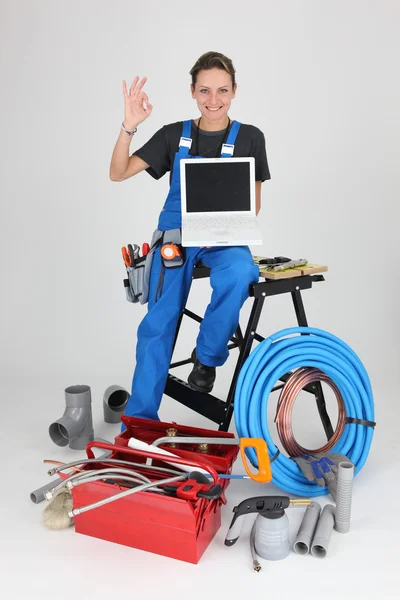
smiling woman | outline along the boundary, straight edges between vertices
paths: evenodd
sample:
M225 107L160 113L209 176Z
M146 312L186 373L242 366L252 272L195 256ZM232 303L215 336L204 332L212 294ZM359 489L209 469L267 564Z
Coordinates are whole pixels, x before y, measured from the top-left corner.
M182 253L182 264L177 268L164 268L160 247L155 248L149 282L148 313L139 326L136 353L136 366L133 378L131 395L125 410L125 415L156 419L168 375L177 323L184 309L189 292L195 265L200 261L210 268L210 281L213 293L200 328L193 357L194 367L187 380L191 388L204 393L211 392L215 379L215 367L223 365L229 355L228 344L237 327L241 307L248 296L250 285L258 281L259 271L247 246L186 247ZM228 114L237 90L234 67L231 59L218 52L207 52L198 59L190 72L192 80L190 90L200 112L199 117L166 125L156 132L148 142L129 156L130 143L138 125L150 116L153 108L147 95L143 90L146 78L135 77L129 91L124 80L125 118L111 159L110 176L113 181L123 181L145 170L156 180L170 172L170 189L164 204L153 239L161 245L180 235L181 217L180 160L195 157L214 158L224 155L224 148L229 144L235 157L253 157L255 161L256 201L256 213L261 209L261 183L270 178L263 132L255 126L232 120Z
M196 124L203 118L203 129L214 131L225 129L229 122L228 111L231 105L231 100L235 97L237 85L235 81L235 70L231 60L218 53L210 52L199 58L199 59L191 70L192 82L191 86L192 96L197 102L201 115Z

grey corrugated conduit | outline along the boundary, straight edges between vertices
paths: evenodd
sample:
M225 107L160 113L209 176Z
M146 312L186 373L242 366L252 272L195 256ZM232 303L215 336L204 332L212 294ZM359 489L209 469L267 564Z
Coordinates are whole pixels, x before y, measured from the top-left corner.
M354 473L354 465L350 462L347 461L339 463L337 477L338 477L337 486L336 504L335 525L335 530L340 533L347 533L350 529L350 522L352 498L352 492Z

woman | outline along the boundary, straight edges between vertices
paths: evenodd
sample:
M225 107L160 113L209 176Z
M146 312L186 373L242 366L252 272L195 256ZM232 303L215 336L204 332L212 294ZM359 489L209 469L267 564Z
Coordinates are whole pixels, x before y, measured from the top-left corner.
M148 311L138 329L135 370L132 385L132 391L125 411L126 415L158 420L157 413L165 387L168 374L177 322L185 306L192 279L193 267L200 261L210 268L210 283L213 290L211 300L201 324L196 344L194 367L188 378L189 386L198 391L211 392L215 379L215 368L225 363L229 353L227 345L237 327L241 307L248 296L249 285L258 282L259 269L254 263L248 246L185 248L186 260L180 268L165 269L161 296L156 295L161 267L160 249L155 252L151 272ZM170 190L159 219L158 230L165 231L181 227L179 162L183 158L198 156L207 158L221 156L223 143L234 144L234 156L253 156L255 160L256 188L256 213L260 211L261 183L270 178L266 155L264 135L258 128L229 120L228 112L236 92L235 71L231 60L218 52L207 52L199 58L190 72L192 79L191 92L200 112L200 117L192 121L178 122L164 126L142 147L129 156L131 139L140 123L150 116L153 108L143 88L147 78L135 78L129 91L124 80L125 118L111 160L110 177L113 181L122 181L145 170L155 179L161 178L166 172L170 171ZM190 149L180 141L182 137L191 138L192 142Z

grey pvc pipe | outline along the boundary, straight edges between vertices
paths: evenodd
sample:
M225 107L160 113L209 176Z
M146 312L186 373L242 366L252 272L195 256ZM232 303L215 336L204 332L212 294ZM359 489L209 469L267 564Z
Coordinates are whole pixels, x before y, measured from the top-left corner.
M317 525L311 547L311 555L317 558L325 558L334 526L335 512L335 507L328 503L323 509Z
M103 397L103 409L105 422L110 423L119 423L126 407L130 395L128 391L119 385L111 385L105 391Z
M337 490L335 524L335 530L341 533L345 533L349 532L350 528L351 507L352 501L352 493L354 473L354 464L350 462L339 462L337 477L338 475Z
M310 552L311 543L314 536L321 510L321 505L318 503L313 501L307 508L302 521L295 541L293 547L294 551L298 554L305 555Z
M52 480L43 486L34 491L30 494L30 499L36 504L42 502L45 498L44 494L52 489L57 485L62 482L62 478L58 478Z
M91 394L90 387L86 385L75 385L65 389L66 408L62 417L50 425L49 430L49 435L53 442L59 446L64 446L69 445L70 448L80 450L84 449L88 443L94 439L91 404Z
M46 492L51 490L63 481L61 477L50 481L48 483L32 492L31 491L30 498L35 504L41 503L40 502L44 501ZM111 450L107 450L100 455L97 460L99 460L102 458L106 458L111 455ZM111 442L102 438L96 438L96 441L102 441L107 443L111 443Z

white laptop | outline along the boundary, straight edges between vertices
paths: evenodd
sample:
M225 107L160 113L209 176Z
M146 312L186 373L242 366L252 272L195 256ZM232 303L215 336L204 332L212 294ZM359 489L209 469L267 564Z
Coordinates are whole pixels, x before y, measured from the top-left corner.
M255 162L254 157L229 157L225 158L202 158L180 159L182 227L182 243L183 247L206 246L262 245L263 241L261 233L257 225L255 207Z

